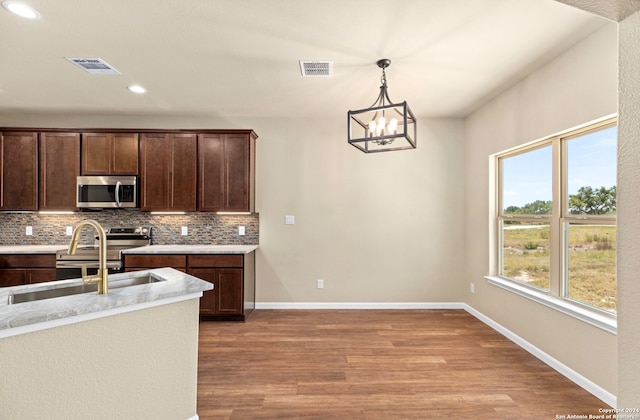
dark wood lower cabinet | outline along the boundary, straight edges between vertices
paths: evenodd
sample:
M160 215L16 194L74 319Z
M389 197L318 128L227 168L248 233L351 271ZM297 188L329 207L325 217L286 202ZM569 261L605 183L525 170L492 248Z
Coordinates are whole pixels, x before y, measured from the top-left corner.
M26 270L22 269L0 269L0 287L17 286L26 284Z
M214 290L204 292L200 302L200 314L203 320L234 320L245 321L255 307L255 252L247 254L182 254L158 255L126 254L124 260L125 271L133 271L165 267L172 267L214 284Z
M26 270L26 278L27 284L32 284L37 283L48 282L56 280L56 268L50 268L48 269L30 269Z
M189 274L214 284L214 290L204 292L200 302L200 314L204 316L241 316L243 313L243 304L242 269L206 269L200 268L187 270Z
M55 254L49 254L28 255L22 254L4 254L0 256L0 287L16 286L36 283L47 282L56 280L55 259Z

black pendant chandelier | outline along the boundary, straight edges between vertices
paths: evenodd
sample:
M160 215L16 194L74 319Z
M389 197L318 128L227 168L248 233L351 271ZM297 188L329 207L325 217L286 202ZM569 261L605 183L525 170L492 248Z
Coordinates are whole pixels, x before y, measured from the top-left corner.
M348 111L348 143L366 153L380 152L411 149L415 149L417 144L417 126L416 119L406 101L395 104L390 100L388 94L385 70L392 62L388 59L377 60L377 64L382 70L380 93L378 97L371 107L354 111Z

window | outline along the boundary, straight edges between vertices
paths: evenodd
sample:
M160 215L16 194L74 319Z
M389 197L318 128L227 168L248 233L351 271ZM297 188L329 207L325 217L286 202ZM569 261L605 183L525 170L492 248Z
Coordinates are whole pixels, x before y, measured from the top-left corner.
M565 303L605 315L616 316L616 184L617 128L615 118L604 121L517 149L496 156L497 180L497 207L496 222L497 232L496 273L499 278L518 285L519 289L560 299Z

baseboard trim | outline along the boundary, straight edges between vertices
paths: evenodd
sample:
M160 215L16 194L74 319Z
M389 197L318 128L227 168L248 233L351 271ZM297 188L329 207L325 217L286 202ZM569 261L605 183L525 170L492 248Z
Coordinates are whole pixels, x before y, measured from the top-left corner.
M588 379L522 338L472 307L464 303L463 309L525 350L570 380L607 404L612 407L616 407L617 397L603 388Z
M465 304L461 302L436 302L432 303L422 302L256 302L256 309L465 309Z
M501 334L570 380L607 404L612 407L616 407L617 397L546 353L464 302L257 302L255 308L260 309L308 309L312 310L321 309L421 309L459 309L464 310L476 318Z

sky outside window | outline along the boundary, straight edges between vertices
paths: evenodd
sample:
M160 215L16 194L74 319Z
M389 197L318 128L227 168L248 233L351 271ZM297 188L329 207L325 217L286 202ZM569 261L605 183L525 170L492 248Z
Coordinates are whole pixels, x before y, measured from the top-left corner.
M596 190L601 187L610 188L616 185L617 161L617 126L609 128L572 139L567 142L567 195L576 194L581 187L591 187Z
M542 148L518 155L503 159L502 163L503 167L502 173L503 191L502 197L503 201L503 210L511 206L521 207L528 203L532 203L538 200L545 201L551 201L552 197L552 147L550 145Z
M567 142L567 181L568 195L576 194L581 187L591 186L595 189L602 187L610 188L616 185L617 150L617 127L615 126L572 139ZM536 200L547 201L552 201L552 150L551 145L543 148L503 159L503 210L511 206L521 207Z

